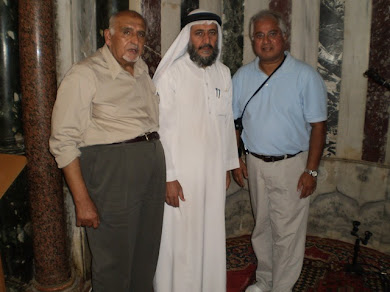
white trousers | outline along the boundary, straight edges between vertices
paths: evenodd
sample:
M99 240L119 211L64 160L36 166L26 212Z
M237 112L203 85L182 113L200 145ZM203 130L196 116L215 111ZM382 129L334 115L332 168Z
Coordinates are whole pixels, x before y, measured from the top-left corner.
M274 162L266 162L251 155L247 154L247 163L249 179L249 187L252 207L255 219L255 225L252 235L252 243L258 262L256 273L257 285L262 291L284 292L291 291L300 274L303 263L309 205L310 198L300 199L300 194L297 190L298 181L305 168L307 159L307 152L303 152L292 158Z

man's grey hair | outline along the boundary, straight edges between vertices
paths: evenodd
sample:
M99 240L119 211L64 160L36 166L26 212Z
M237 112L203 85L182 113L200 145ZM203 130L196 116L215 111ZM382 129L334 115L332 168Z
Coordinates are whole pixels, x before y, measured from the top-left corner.
M121 15L127 13L136 18L142 19L145 25L145 30L147 33L147 24L146 20L142 15L137 12L133 10L123 10L125 11L120 11L112 15L109 20L109 30L111 35L114 35L115 31L115 29L114 27L116 22L116 18Z
M283 34L285 37L287 34L287 27L285 22L281 14L275 11L271 10L261 10L253 16L251 18L249 24L249 35L252 41L253 39L253 29L254 25L256 22L266 18L271 18L275 20Z

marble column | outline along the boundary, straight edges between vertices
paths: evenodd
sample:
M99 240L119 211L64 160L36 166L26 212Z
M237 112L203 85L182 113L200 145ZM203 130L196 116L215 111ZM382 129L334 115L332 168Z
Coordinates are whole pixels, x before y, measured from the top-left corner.
M242 66L244 41L243 39L244 23L244 0L225 0L223 3L223 18L224 20L222 24L223 32L222 62L229 67L232 75Z
M304 0L302 1L292 1L291 14L291 20L290 49L292 56L309 64L314 68L317 68L318 62L319 31L320 5L320 0Z
M56 81L56 73L53 20L53 0L19 0L19 7L20 67L21 75L22 101L26 154L28 160L27 169L28 188L31 210L31 216L33 228L34 273L33 288L38 291L62 291L70 287L73 283L66 245L66 234L61 172L57 168L55 162L48 149L48 143L50 132L51 111L55 100L57 86Z
M255 55L252 49L252 45L251 40L249 34L249 22L252 16L254 15L261 10L265 9L269 9L269 0L245 0L244 3L244 16L243 37L243 41L244 45L243 52L243 65L244 65L252 61L255 57Z
M148 0L143 0L141 6L142 10L142 14L148 23L148 34L145 46L143 57L149 68L149 74L153 77L158 65L161 60L161 6L160 1Z
M96 0L96 21L97 33L96 31L97 48L102 47L105 43L104 36L103 34L105 29L108 28L109 20L110 16L116 12L129 9L129 0Z
M278 11L283 17L286 23L287 29L287 35L291 36L291 20L292 4L292 0L271 0L270 3L269 8L272 10ZM290 50L290 45L288 42L286 50Z
M161 55L164 56L167 51L180 32L181 18L180 20L181 6L181 0L161 0L161 35L163 36L161 39Z
M191 11L199 8L199 0L181 0L181 19L182 19L187 16L190 11L191 13Z
M370 32L372 15L372 0L360 0L358 5L354 0L345 0L344 29L344 36L342 54L340 92L337 129L336 146L336 157L351 160L362 160L362 155L364 132L364 119L366 110L367 90L368 79L361 73L366 71L368 67L371 36ZM330 84L329 88L335 88Z
M345 2L341 2L336 0L321 0L320 6L319 43L318 70L322 77L328 90L328 108L327 131L327 136L324 151L324 156L331 157L336 155L339 117L340 90L341 84L341 77L344 48L344 28L345 6Z
M386 155L388 158L390 154L385 152L390 149L387 143L389 143L389 115L390 98L389 90L385 87L375 82L371 77L368 81L368 85L364 132L362 160L384 164ZM386 0L372 1L371 45L370 46L369 67L386 81L390 80L390 52L389 48L390 44L389 15L390 3Z
M7 153L12 153L19 154L23 152L23 146L22 127L20 117L21 112L20 97L19 71L18 62L19 57L18 52L18 19L17 15L18 11L18 1L0 1L0 35L1 43L0 66L0 152Z

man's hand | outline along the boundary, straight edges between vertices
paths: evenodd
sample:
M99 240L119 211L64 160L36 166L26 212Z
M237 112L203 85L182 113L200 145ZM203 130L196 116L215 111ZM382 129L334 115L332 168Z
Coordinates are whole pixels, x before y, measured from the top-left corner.
M325 121L321 122L311 123L310 124L312 128L310 136L309 151L306 166L307 169L318 169L324 146L325 141L326 129L326 122ZM300 198L305 198L311 195L316 189L317 179L313 177L309 174L305 172L303 172L298 182L297 188L300 193Z
M246 165L242 159L240 157L239 159L240 167L233 170L232 169L233 177L234 179L239 186L244 187L244 178L246 179L248 178L248 174Z
M75 158L70 164L63 168L63 172L67 183L71 191L76 208L76 225L81 226L97 228L100 223L99 217L96 206L93 202L90 197L83 178L81 171L79 158Z
M179 197L181 201L185 201L185 200L182 188L178 180L174 180L176 181L167 182L166 185L166 200L165 200L167 204L173 207L179 207Z
M317 179L313 177L309 174L305 172L303 172L298 182L297 190L300 191L300 199L305 198L309 196L315 191L317 182Z
M79 226L92 227L96 229L99 226L100 222L98 212L96 207L92 200L89 198L82 202L77 203L76 208L76 225Z

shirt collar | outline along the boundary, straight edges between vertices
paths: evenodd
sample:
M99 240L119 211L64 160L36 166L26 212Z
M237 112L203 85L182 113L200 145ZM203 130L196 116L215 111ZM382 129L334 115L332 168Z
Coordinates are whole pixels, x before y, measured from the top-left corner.
M259 67L260 58L257 55L255 59L253 62L254 70L260 73L265 74ZM279 70L283 68L287 61L290 60L291 56L290 58L290 53L288 51L284 51L285 57L286 55L286 61L285 59L284 63Z
M114 57L106 44L100 49L100 50L107 64L112 77L114 80L119 75L121 71L123 71L127 73L117 61ZM140 75L144 72L148 73L148 68L145 62L140 58L135 64L134 69L134 77L136 77Z

